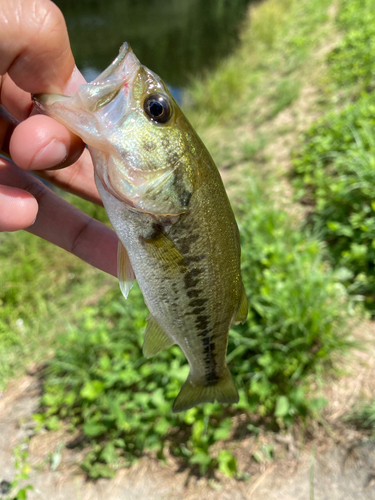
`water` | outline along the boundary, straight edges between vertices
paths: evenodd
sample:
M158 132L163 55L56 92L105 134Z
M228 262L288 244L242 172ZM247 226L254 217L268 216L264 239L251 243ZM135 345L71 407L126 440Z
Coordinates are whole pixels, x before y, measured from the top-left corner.
M188 84L190 76L195 76L212 67L221 59L232 51L238 39L238 31L250 0L54 0L64 14L67 24L73 52L78 66L88 81L93 80L115 57L123 41L129 42L140 61L166 81L178 100L180 91Z

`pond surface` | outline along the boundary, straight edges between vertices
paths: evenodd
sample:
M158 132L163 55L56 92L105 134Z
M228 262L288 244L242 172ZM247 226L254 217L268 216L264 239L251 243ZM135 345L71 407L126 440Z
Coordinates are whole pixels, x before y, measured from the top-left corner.
M232 51L238 39L238 33L241 23L245 17L247 7L251 0L55 0L65 17L77 65L87 80L91 80L110 64L117 54L120 46L125 41L129 42L140 61L164 79L175 93L186 86L191 76L195 76L212 67L221 59Z

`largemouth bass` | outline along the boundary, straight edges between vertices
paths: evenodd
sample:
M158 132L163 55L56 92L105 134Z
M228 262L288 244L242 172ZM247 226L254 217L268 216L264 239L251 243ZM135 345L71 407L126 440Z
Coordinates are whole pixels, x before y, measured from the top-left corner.
M226 364L228 333L231 325L245 321L247 314L247 301L240 274L240 249L238 228L219 173L210 155L160 78L140 63L126 42L115 61L91 83L81 85L77 93L71 96L47 95L34 96L34 101L41 110L62 123L87 144L93 159L97 187L112 225L119 238L118 275L122 292L126 298L136 276L150 312L142 353L148 358L177 343L190 363L190 373L174 403L173 411L179 412L204 402L237 403L238 394Z

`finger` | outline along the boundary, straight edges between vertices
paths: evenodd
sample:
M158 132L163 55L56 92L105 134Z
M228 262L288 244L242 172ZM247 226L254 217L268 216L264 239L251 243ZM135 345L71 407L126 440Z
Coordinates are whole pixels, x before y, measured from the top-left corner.
M11 187L18 187L30 193L38 203L38 213L34 224L28 228L28 231L70 252L92 265L112 275L117 276L117 237L113 231L103 224L91 218L60 198L37 179L29 173L21 170L6 160L0 158L0 184L5 184ZM1 208L0 213L0 220L3 212Z
M0 79L0 101L17 119L22 120L29 115L31 108L30 92L35 93L48 92L69 93L75 91L84 80L76 68L70 46L64 18L61 12L55 4L49 0L0 0L0 8L2 24L0 32L0 75L9 74ZM69 143L71 147L64 158L64 151L60 144L54 141L54 130L50 130L53 134L48 137L48 130L43 139L43 148L51 142L48 158L53 150L53 163L43 168L70 165L77 159L83 148L82 142L69 131L70 138ZM25 149L24 159L28 169L36 156L35 151L39 138L39 130L29 128L30 132L29 138L31 143L36 142L32 154L28 156L29 149Z
M69 167L58 170L39 170L37 175L66 191L102 206L102 202L96 187L94 179L94 169L89 151L85 149L79 160Z
M45 179L64 190L79 196L89 201L102 205L94 180L94 171L91 156L86 148L83 153L77 161L70 167L58 170L54 170L38 171L38 176ZM34 157L39 153L35 148L36 141L30 140L25 121L18 128L12 139L12 147L13 157L18 166L28 169L29 156ZM37 124L31 128L36 131L40 126L41 132L39 138L53 131L55 126L59 128L63 141L72 137L63 126L47 117L40 116L32 117L34 123L36 118ZM9 141L11 134L14 130L15 126L5 114L3 120L1 114L2 109L0 105L0 149L7 154L9 153ZM22 127L25 132L24 136L22 133ZM29 144L26 148L25 144ZM71 154L70 158L74 158Z
M0 232L5 231L9 232L27 228L32 225L36 217L38 210L38 205L36 199L30 193L17 188L1 185L0 186L0 205L1 209L0 226Z
M41 183L37 186L35 182L29 189L36 198L39 204L39 210L35 223L27 230L31 233L49 241L73 254L95 267L117 277L117 253L118 239L115 233L102 223L90 217L77 209L59 197Z
M64 91L72 75L74 67L74 60L70 48L69 40L64 18L61 12L55 4L49 0L0 0L0 8L2 21L2 28L0 32L0 74L8 73L17 86L29 93L48 92L52 93Z
M29 116L33 106L30 93L26 92L16 85L10 77L7 74L2 77L2 82L0 86L0 102L8 111L15 118L19 121L25 120Z
M35 115L20 123L15 129L11 137L9 147L11 156L15 163L21 168L29 170L37 170L55 167L62 167L75 162L81 154L84 148L83 142L76 136L71 133L61 124L49 117L42 115Z

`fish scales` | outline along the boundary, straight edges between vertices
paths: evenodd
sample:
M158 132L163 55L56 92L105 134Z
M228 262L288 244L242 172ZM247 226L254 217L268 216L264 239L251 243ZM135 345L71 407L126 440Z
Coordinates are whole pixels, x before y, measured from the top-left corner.
M144 353L148 357L173 344L178 344L190 364L190 373L174 404L174 411L183 411L204 401L238 402L238 394L226 365L226 354L229 330L232 324L245 321L247 311L247 303L240 272L240 249L238 228L218 170L208 152L160 79L141 65L128 46L124 45L114 63L90 85L82 89L80 95L67 98L44 96L37 96L36 100L45 112L61 121L87 143L93 159L97 186L110 220L121 242L119 249L119 277L124 296L128 294L132 281L136 275L151 316L145 334ZM166 118L149 114L163 112L169 105L172 110ZM79 118L72 120L72 110L80 114Z
M107 213L117 213L112 222L121 234L127 234L123 241L127 247L133 267L143 293L147 305L163 331L169 332L174 341L180 346L190 363L192 377L198 382L220 378L226 366L225 361L228 331L236 311L242 290L238 266L240 255L239 245L218 250L214 241L206 236L213 231L228 241L237 240L237 228L231 211L226 204L220 204L219 211L215 206L215 201L207 192L207 186L215 183L217 196L226 196L217 170L211 167L212 160L207 158L206 176L212 179L203 183L192 196L190 209L170 230L167 236L181 255L182 261L177 261L175 266L166 266L160 259L151 242L154 231L154 218L144 213L144 230L140 231L138 214L125 209L118 201L112 200L118 209L109 209ZM231 280L234 291L231 302L228 299L228 280ZM213 266L211 255L216 252L216 258ZM108 195L104 191L101 195L104 201ZM124 224L120 229L118 219ZM215 351L215 346L221 347Z

